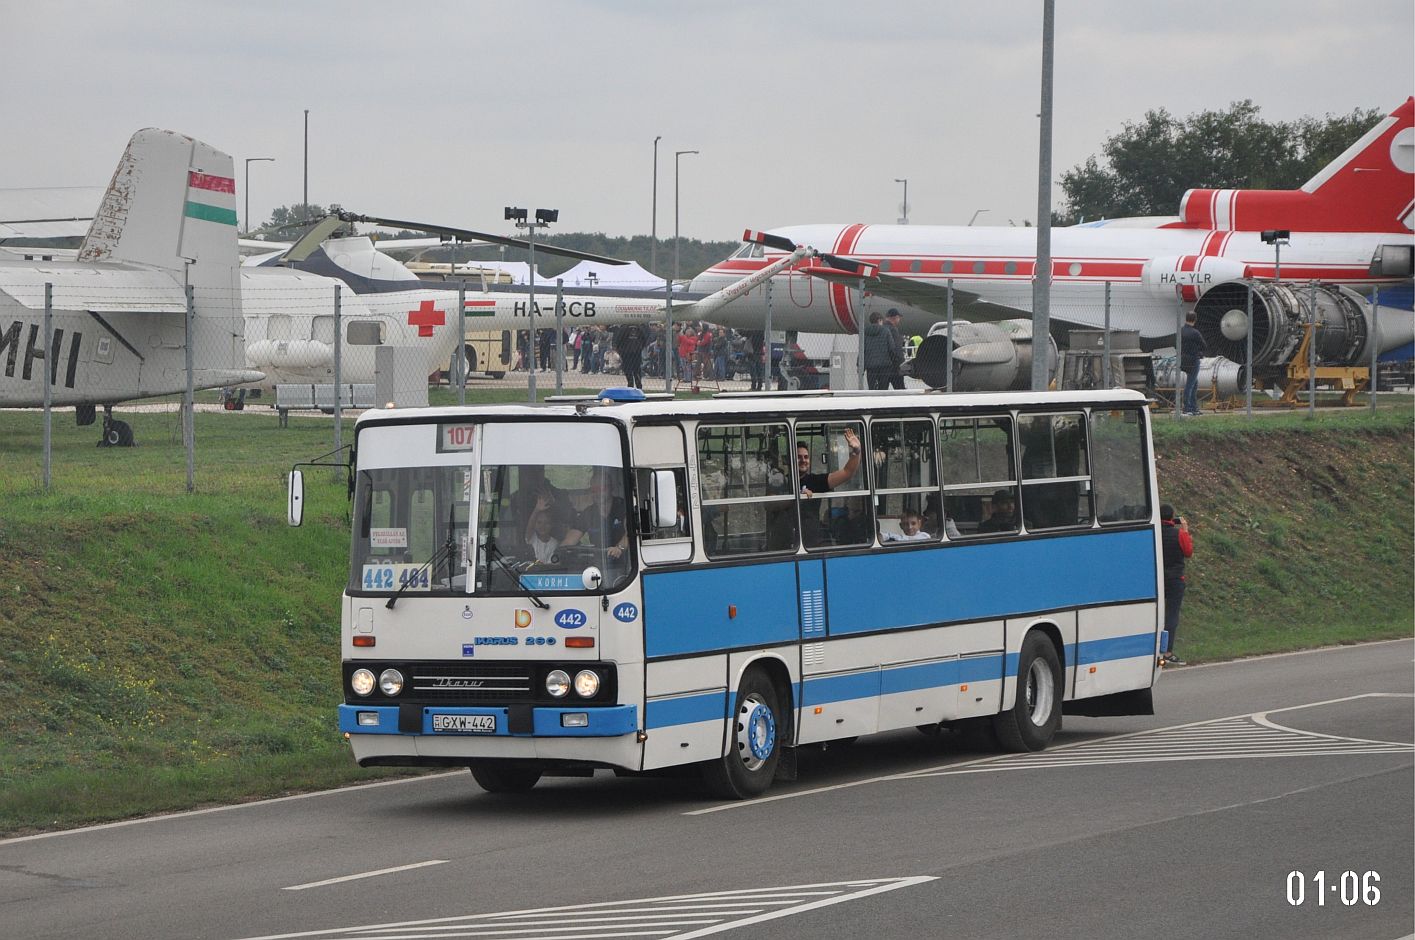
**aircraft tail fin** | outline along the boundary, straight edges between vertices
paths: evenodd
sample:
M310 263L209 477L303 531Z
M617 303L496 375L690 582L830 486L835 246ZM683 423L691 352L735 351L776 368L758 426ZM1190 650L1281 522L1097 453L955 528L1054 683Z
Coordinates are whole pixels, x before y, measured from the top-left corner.
M81 262L130 262L180 271L190 263L188 282L203 286L232 285L232 270L238 266L236 201L233 158L200 141L166 130L147 128L132 135L77 256Z
M1317 232L1378 232L1409 233L1415 224L1415 98L1408 99L1297 190L1284 191L1195 189L1186 192L1180 203L1181 226L1223 230L1252 231L1276 229Z

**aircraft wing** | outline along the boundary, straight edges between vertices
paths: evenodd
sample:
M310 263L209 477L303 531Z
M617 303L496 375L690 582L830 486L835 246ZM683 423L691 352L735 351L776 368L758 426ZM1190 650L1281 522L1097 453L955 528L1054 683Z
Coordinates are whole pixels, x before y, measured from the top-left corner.
M852 288L863 286L866 291L901 304L924 310L943 318L947 316L948 290L944 284L922 282L880 273L863 277L824 265L813 264L797 270L833 283L839 283ZM963 306L975 307L980 299L978 294L955 287L953 291L955 316ZM999 307L1003 312L998 318L1014 317L1018 313Z
M0 238L49 238L82 237L87 233L95 208L103 197L103 187L51 187L47 188L12 188L0 189Z

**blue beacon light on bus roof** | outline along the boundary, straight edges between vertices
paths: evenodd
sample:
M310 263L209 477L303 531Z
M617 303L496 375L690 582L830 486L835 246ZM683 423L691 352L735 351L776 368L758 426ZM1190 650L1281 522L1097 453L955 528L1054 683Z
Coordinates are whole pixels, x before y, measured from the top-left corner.
M647 400L643 390L631 387L609 387L602 390L598 395L598 399L614 402L637 402Z

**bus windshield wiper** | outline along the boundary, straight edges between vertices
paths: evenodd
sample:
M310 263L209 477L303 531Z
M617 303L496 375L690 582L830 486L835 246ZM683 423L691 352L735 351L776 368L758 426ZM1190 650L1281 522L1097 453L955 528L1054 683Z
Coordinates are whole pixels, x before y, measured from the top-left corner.
M486 545L488 557L500 567L516 583L535 606L541 609L547 610L551 607L524 583L519 575L505 559L503 554L496 545L494 540L488 539Z
M398 599L409 587L417 582L421 574L434 566L445 557L449 560L448 581L448 589L452 587L452 576L451 559L454 553L456 546L454 535L455 509L454 505L449 504L449 515L446 539L442 546L409 577L405 579L399 589L387 600L386 607L392 609Z

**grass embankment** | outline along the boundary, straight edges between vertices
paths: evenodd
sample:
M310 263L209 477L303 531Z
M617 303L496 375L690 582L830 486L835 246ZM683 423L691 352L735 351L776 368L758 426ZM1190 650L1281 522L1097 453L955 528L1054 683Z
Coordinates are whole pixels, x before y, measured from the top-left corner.
M348 546L347 505L341 472L307 472L306 523L300 530L285 526L283 474L291 464L331 450L330 421L293 419L285 430L268 414L198 414L195 493L188 495L177 415L128 414L140 446L131 450L98 449L96 428L75 428L67 415L56 418L53 490L42 492L39 415L0 412L0 698L0 833L59 827L365 780L376 773L355 768L334 726L338 689L338 604ZM1155 425L1163 497L1191 519L1197 542L1179 649L1191 661L1402 635L1411 632L1412 569L1411 410L1408 405L1373 418L1367 414L1271 417L1245 422L1240 415Z

